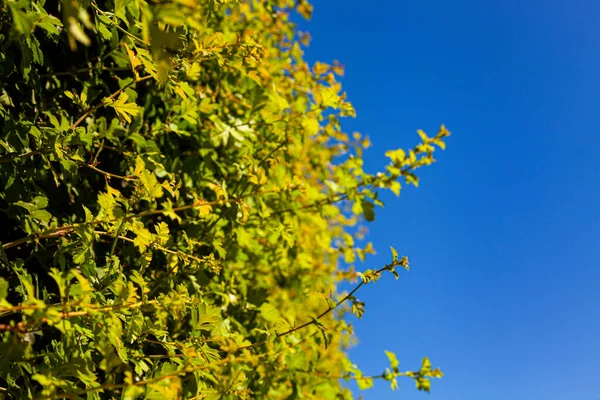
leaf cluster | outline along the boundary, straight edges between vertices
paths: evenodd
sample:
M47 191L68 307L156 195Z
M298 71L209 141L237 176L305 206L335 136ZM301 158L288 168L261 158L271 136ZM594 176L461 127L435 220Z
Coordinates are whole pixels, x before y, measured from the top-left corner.
M432 163L435 147L443 148L448 132L443 126L433 138L419 131L421 142L412 149L388 151L389 165L381 173L369 174L363 168L363 150L370 146L367 136L343 133L339 120L355 114L338 81L344 70L340 63L309 65L302 57L309 38L290 21L293 12L309 18L313 7L304 0L254 0L245 2L221 0L11 0L0 3L0 227L0 394L10 398L222 399L227 398L351 398L351 392L340 383L340 378L356 379L364 389L372 381L350 362L344 350L353 343L352 326L342 317L349 312L361 317L365 305L353 295L361 287L398 266L408 268L408 260L394 251L391 263L378 270L355 272L353 264L374 252L372 244L357 246L361 224L374 219L381 189L399 194L403 184L418 184L416 169ZM419 389L429 391L429 378L442 376L425 359L419 371L401 373L390 352L391 369L376 377L390 381L394 389L397 376L413 377ZM360 277L358 286L346 296L335 291L339 282Z

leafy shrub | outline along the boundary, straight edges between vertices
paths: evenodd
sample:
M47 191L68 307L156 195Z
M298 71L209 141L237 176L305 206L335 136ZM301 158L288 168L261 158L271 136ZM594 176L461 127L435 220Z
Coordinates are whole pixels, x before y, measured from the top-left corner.
M313 8L306 1L144 0L8 0L0 5L0 185L1 267L0 288L0 394L10 398L209 398L351 398L339 378L356 380L361 388L370 387L374 378L388 379L395 388L397 376L413 377L419 389L429 390L429 378L442 376L425 358L419 371L400 372L395 355L389 352L390 368L376 377L364 376L343 352L352 342L352 329L342 317L349 311L361 317L364 305L353 294L335 294L337 282L359 279L356 289L398 266L408 268L408 261L394 250L389 265L357 274L352 265L374 251L371 243L362 248L354 243L363 220L373 220L378 190L389 189L398 195L403 183L417 184L416 169L432 163L434 146L444 147L445 127L432 138L419 131L422 142L410 151L388 151L389 165L383 173L369 174L363 170L362 150L370 145L367 137L342 133L339 118L355 115L337 79L344 72L339 64L317 63L311 67L302 59L309 34L298 32L289 17L294 11L308 18Z

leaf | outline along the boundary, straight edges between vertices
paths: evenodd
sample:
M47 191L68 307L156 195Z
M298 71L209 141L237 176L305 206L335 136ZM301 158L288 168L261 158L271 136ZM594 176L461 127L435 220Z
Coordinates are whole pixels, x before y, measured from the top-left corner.
M135 169L134 170L133 175L139 177L141 177L142 173L146 170L144 161L139 155L136 159Z
M320 125L318 119L314 118L310 117L312 118L307 118L303 119L302 124L302 125L306 130L308 135L314 135L318 133L320 129Z
M4 278L0 277L0 307L9 307L11 306L9 302L7 300L9 287L9 283Z
M198 207L200 217L205 217L209 216L212 210L212 206L208 204L200 204Z
M392 263L395 263L398 259L398 253L396 249L394 247L390 246L391 251L392 255Z
M259 308L262 317L267 321L273 323L277 322L281 319L281 315L279 311L276 307L271 304L267 302L264 302Z
M221 315L221 311L217 308L204 303L199 306L196 309L195 319L192 320L192 325L194 329L205 330L210 331L217 327L217 326L222 320ZM191 314L194 316L194 313Z
M136 73L136 77L137 75L137 70L142 64L142 63L139 58L135 55L134 50L133 52L125 42L124 45L129 59L132 70ZM115 0L118 2L121 0Z
M168 226L165 222L161 222L155 225L155 227L156 235L160 244L165 245L168 241L170 237L169 235L170 233Z
M397 180L396 182L395 180L390 183L390 190L397 196L401 195L400 194L401 189L401 185Z
M392 370L396 373L398 372L399 362L395 354L395 353L389 351L385 351L385 353L389 360Z
M44 196L40 196L38 195L32 199L32 204L38 209L43 209L47 207L48 205L48 198Z
M402 149L399 149L395 150L385 151L385 156L391 159L391 161L395 164L402 164L406 157L406 152Z
M122 21L128 26L129 26L129 22L126 16L126 7L129 3L133 1L134 0L115 0L114 3L115 6L114 11L114 15Z
M52 214L45 210L36 210L31 213L32 217L39 220L43 225L48 225L52 217Z
M375 217L374 208L374 204L370 202L363 200L361 202L362 212L363 210L363 215L366 221L370 222L374 221Z
M139 178L139 181L143 187L145 194L145 198L151 201L160 198L164 195L163 186L159 184L155 174L147 170L143 170Z
M417 131L417 132L423 142L423 143L427 143L430 140L424 131L420 130Z
M103 15L99 14L100 15L96 15L97 20L96 24L96 28L100 34L102 38L106 41L110 41L112 38L112 34L111 29L107 28L111 26L111 20L107 17Z
M135 237L133 242L135 246L139 249L140 253L144 253L148 247L153 241L153 236L148 230L143 227L143 224L136 222L134 232L136 236Z
M77 41L86 46L91 46L91 41L77 20L73 17L69 17L68 20L67 28L69 35L77 40ZM72 42L71 48L77 48Z
M361 301L359 301L356 297L352 296L351 295L350 299L352 303L352 312L356 317L360 319L364 315L364 311L365 303Z
M12 27L17 33L25 35L30 35L33 31L34 27L35 13L27 13L20 9L19 9L17 5L19 3L12 1L8 1L7 3L10 9L13 20Z
M217 107L217 105L212 103L211 102L210 98L206 97L204 98L203 98L198 107L198 110L203 113L207 114L211 114Z
M373 380L372 378L364 377L366 378L361 377L356 379L357 387L358 385L359 390L366 390L372 387L373 387Z
M60 20L54 16L45 14L38 17L39 19L35 21L35 25L43 29L50 35L59 36L60 32L58 28L62 28L62 24Z
M136 103L132 102L127 103L128 97L127 93L124 91L119 94L118 100L108 100L105 104L110 106L114 108L119 118L124 119L127 123L131 123L131 117L139 114L139 108Z

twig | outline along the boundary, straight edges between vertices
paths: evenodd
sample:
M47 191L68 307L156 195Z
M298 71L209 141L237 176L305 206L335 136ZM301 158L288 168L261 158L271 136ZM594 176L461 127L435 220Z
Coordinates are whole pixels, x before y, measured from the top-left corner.
M311 320L306 322L299 326L292 328L287 331L280 333L276 335L276 339L284 337L297 331L314 324L331 312L350 298L367 282L362 280L353 290L340 300L334 305L329 307L316 317ZM239 347L238 350L241 350L249 348L253 348L268 343L264 340L245 346ZM378 274L388 269L388 266L384 266L373 273Z
M154 78L150 75L135 79L118 90L109 96L100 103L92 107L85 112L69 129L74 130L84 119L97 110L105 105L107 100L112 100L122 92L128 88L133 85L149 79Z
M138 179L137 177L133 176L123 176L107 172L100 169L91 164L83 164L87 167L103 175L108 178L112 178L129 181L134 181Z

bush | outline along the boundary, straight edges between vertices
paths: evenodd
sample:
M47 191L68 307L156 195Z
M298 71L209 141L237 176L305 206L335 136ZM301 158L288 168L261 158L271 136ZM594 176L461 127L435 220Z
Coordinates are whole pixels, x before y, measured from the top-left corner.
M362 150L370 145L367 137L342 133L339 118L355 115L338 82L342 66L317 63L311 67L301 58L309 35L298 32L289 17L296 12L308 18L313 8L306 1L146 0L23 0L3 2L0 8L0 183L1 267L0 288L0 395L10 398L209 398L351 398L340 378L356 380L362 389L370 386L374 377L388 380L395 389L397 376L413 377L419 389L429 390L429 378L442 376L425 358L419 370L400 373L395 355L389 352L390 368L376 377L364 376L343 352L352 342L351 328L342 317L349 311L361 317L364 305L353 294L336 294L338 282L358 279L356 289L409 262L393 250L389 265L357 274L352 265L374 251L372 245L358 246L363 221L373 221L379 190L388 189L399 195L401 184L418 182L414 170L433 162L434 146L443 147L448 132L443 127L433 138L420 131L421 141L412 151L388 151L389 165L383 173L370 174L363 171Z

